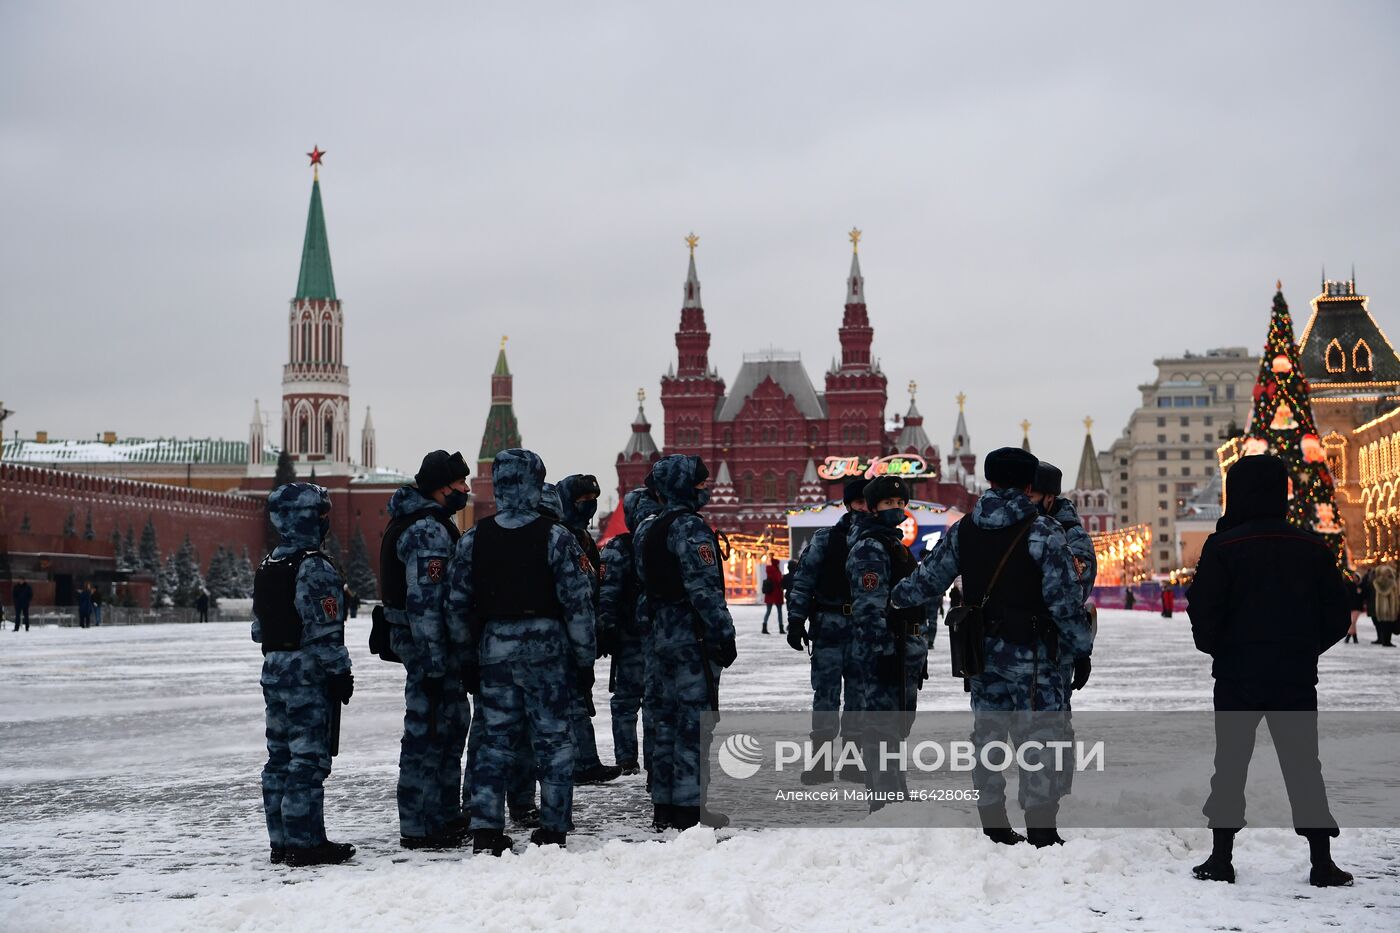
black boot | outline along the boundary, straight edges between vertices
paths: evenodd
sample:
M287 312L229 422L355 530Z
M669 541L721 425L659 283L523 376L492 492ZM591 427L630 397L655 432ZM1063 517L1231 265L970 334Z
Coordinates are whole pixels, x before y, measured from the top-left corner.
M510 820L517 825L527 828L535 828L540 826L541 816L539 809L535 807L530 807L519 810L514 810L510 812Z
M284 864L286 855L286 848L274 846L270 850L270 864Z
M542 827L534 830L530 837L531 843L537 846L557 845L561 848L566 848L566 833L558 831L549 830Z
M581 771L576 771L574 775L574 785L593 785L611 782L621 775L622 769L617 766L608 766L600 762Z
M622 775L634 775L640 772L639 763L635 760L628 760L624 761L620 761L616 764Z
M1236 879L1235 871L1232 863L1233 843L1237 830L1216 828L1213 832L1213 850L1207 860L1193 868L1193 874L1198 880L1219 881L1234 884Z
M1026 837L1031 844L1037 848L1042 848L1053 845L1063 845L1065 840L1058 834L1055 823L1059 805L1048 806L1028 808L1025 812L1027 826Z
M655 804L652 825L652 829L657 832L663 832L673 827L673 808L668 804Z
M352 844L327 841L312 847L288 847L285 851L285 865L296 867L302 867L318 865L341 864L354 856L356 849Z
M766 621L763 625L761 632L763 634L769 634L769 630Z
M445 830L445 834L464 840L470 838L470 818L468 814L463 814L449 821Z
M1013 845L1026 841L1026 837L1012 829L1009 824L1009 820L1004 804L978 807L978 813L984 834L996 844Z
M1308 833L1310 849L1311 868L1309 881L1311 885L1316 887L1349 886L1353 884L1353 875L1339 868L1333 861L1330 854L1330 832Z
M672 805L671 810L671 827L683 831L699 824L700 820L700 806L678 806Z
M402 848L410 850L445 850L459 848L464 845L466 836L445 831L437 834L422 836L411 836L401 835L400 844Z
M716 829L728 827L730 821L729 817L725 814L709 810L703 806L699 808L698 821L699 825Z
M473 832L473 851L475 855L484 853L498 857L503 853L510 850L513 840L498 829L479 829Z
M805 786L814 786L833 782L835 778L835 772L818 764L809 769L804 769L800 776L800 783Z

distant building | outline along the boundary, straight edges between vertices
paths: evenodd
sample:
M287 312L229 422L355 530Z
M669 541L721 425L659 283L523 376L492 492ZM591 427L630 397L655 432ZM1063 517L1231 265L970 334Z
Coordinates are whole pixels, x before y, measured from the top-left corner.
M1064 494L1075 505L1085 529L1092 535L1113 531L1118 527L1115 504L1103 478L1092 436L1093 418L1085 417L1086 435L1074 486Z
M1218 475L1216 451L1230 431L1247 429L1252 406L1252 391L1258 368L1258 356L1239 346L1154 360L1158 375L1153 382L1138 386L1142 404L1131 414L1128 425L1100 459L1101 472L1116 507L1118 528L1145 523L1154 529L1150 565L1159 574L1180 568L1176 524L1178 514Z
M491 402L478 455L476 469L470 483L473 500L468 508L471 514L458 520L464 527L496 514L492 468L495 457L502 450L521 447L522 441L513 407L513 380L505 353L506 338L503 337L495 366L491 378Z
M872 352L873 336L858 253L853 249L842 320L837 334L842 354L825 373L824 392L816 389L799 355L774 349L745 355L731 389L707 358L710 344L695 261L696 238L690 238L691 251L676 342L677 360L660 382L666 453L701 455L713 471L711 503L706 513L719 529L757 535L785 533L788 510L811 501L840 499L842 485L850 476L889 469L909 479L916 497L967 510L975 499L975 463L961 409L953 452L945 465L923 428L923 418L912 398L907 414L886 419L887 379ZM646 474L639 466L651 455L638 446L650 442L650 426L639 418L630 441L618 460L619 492ZM852 245L858 247L859 231L852 231Z

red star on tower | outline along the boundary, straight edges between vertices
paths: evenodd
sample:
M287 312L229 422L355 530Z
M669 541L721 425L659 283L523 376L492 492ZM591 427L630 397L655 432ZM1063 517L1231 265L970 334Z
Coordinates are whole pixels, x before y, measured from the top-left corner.
M318 148L317 146L313 146L313 150L306 155L310 158L310 165L314 167L322 164L322 158L326 153Z

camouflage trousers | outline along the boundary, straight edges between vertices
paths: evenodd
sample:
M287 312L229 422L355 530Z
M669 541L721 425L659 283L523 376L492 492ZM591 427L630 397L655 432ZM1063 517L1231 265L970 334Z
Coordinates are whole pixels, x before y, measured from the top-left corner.
M595 730L584 699L581 694L576 691L571 694L569 715L574 751L575 771L583 771L601 764L598 754Z
M529 740L527 729L526 741L516 748L516 755L511 775L507 778L506 793L507 809L512 814L519 814L535 808L536 769L533 748ZM466 764L462 792L462 809L469 813L475 790L474 776L477 771L477 764L485 735L484 722L478 702L477 714L471 720L466 750Z
M609 685L611 695L610 704L615 761L620 764L624 762L633 763L638 762L637 720L643 697L645 673L645 654L641 639L624 640L612 654Z
M854 683L860 704L853 717L862 755L867 790L895 793L906 788L905 776L896 764L885 762L881 751L894 748L908 735L911 714L903 708L909 703L910 664L907 658L902 679L896 684L880 676L878 659L885 647L858 634L852 639L851 647L856 675ZM873 798L870 803L871 810L878 810L884 803Z
M483 733L472 776L471 829L503 829L508 785L520 774L519 752L527 743L532 747L540 789L541 827L566 833L570 829L575 764L571 716L577 694L565 654L547 656L520 655L483 663L476 711Z
M401 835L418 837L443 834L449 822L461 816L462 759L470 720L469 699L455 677L442 677L441 700L435 705L430 702L426 676L422 670L406 666L404 733L401 742L397 796Z
M652 767L655 723L654 704L660 689L654 685L657 666L655 662L651 639L649 634L642 639L643 681L641 707L642 735L642 766L650 778Z
M654 739L652 744L651 793L653 804L691 807L703 805L703 787L708 783L709 751L714 723L703 724L701 714L716 709L703 665L709 665L717 696L720 668L702 657L700 645L673 646L662 652L653 652L650 659L654 674L648 684L653 710Z
M813 692L813 709L811 738L813 743L830 742L840 733L850 740L856 740L855 730L861 699L856 688L859 678L852 642L852 618L839 611L819 610L808 620L807 627L811 642L811 684ZM844 687L844 720L841 714Z
M1051 659L1044 645L1017 645L993 637L986 640L987 663L984 673L971 679L971 705L975 716L971 739L977 749L977 762L973 770L973 786L978 790L978 807L1005 806L1005 773L984 766L982 759L982 748L993 742L1009 742L1014 746L1027 742L1043 743L1064 740L1066 717L1056 714L1063 708L1063 691L1059 661ZM1054 753L1028 748L1023 757L1029 768L1019 768L1018 801L1024 809L1056 805L1067 790L1054 769Z
M323 782L331 771L330 738L330 701L323 686L263 687L266 710L266 739L268 758L261 777L264 807L270 844L274 848L315 846L325 841Z

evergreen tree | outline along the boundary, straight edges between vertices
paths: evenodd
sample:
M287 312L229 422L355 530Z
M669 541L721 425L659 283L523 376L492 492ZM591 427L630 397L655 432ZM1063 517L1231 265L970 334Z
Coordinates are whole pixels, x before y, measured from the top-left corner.
M223 597L231 597L235 594L230 592L230 580L228 562L228 553L223 546L219 546L216 551L211 561L206 581L206 587L212 599L217 599Z
M75 510L70 509L69 513L65 520L62 530L62 534L64 538L77 538L76 517Z
M162 563L157 538L157 534L152 518L148 516L148 520L141 534L139 548L139 567L142 571L152 574L156 574L160 571Z
M187 534L184 541L175 556L174 564L176 573L176 583L174 593L174 605L181 607L192 607L199 594L205 587L199 564L198 555Z
M344 576L344 561L343 550L337 537L333 531L328 533L322 543L321 550L330 560L333 566Z
M296 475L294 463L288 452L284 450L279 452L274 480L274 488L296 481Z
M252 598L255 572L247 547L245 545L239 564L239 574L240 596L244 598Z
M122 539L120 531L114 527L112 534L111 541L113 550L114 564L117 570L126 570L128 568L125 562L125 557L122 544Z
M1329 543L1341 564L1344 560L1344 531L1336 508L1333 481L1312 414L1308 386L1294 341L1291 318L1280 284L1273 301L1271 322L1253 395L1254 403L1250 427L1243 441L1243 455L1272 454L1283 459L1290 471L1288 518L1294 525L1321 534Z
M129 524L124 537L122 550L123 556L123 562L127 570L136 570L139 566L139 556L136 545L132 526Z
M89 508L86 513L85 524L83 534L83 539L91 541L96 540L96 534L94 529L91 509Z
M178 576L174 555L168 555L163 563L159 563L152 596L153 604L156 608L168 608L175 604L175 594L178 582Z
M29 514L26 510L23 514L19 530L22 533L27 534L31 532L31 523Z
M371 564L363 535L357 530L352 542L345 569L347 581L351 589L362 599L374 599L377 593L377 580Z

